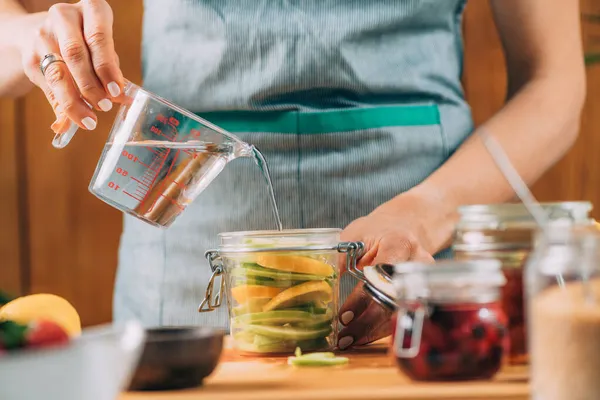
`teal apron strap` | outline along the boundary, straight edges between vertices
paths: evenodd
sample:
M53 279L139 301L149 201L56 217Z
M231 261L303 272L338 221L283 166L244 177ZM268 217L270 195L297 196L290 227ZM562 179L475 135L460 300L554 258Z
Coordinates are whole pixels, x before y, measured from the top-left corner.
M299 134L317 134L370 129L397 126L417 126L436 125L440 123L440 117L437 105L433 104L426 105L408 105L345 109L332 111L307 112L291 111L232 111L201 113L199 116L232 133L241 132L266 132Z

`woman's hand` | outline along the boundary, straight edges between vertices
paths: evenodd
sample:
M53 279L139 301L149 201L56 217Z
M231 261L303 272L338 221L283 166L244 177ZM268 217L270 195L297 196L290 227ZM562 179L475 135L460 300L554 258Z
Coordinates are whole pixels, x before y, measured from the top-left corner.
M450 218L445 217L440 204L431 196L423 196L408 192L380 206L367 216L354 220L342 233L342 241L362 241L365 246L365 252L359 261L358 267L371 266L381 263L393 264L406 261L435 262L431 254L438 251L449 240L452 230L452 223ZM363 345L387 336L391 333L390 314L370 298L362 289L363 284L358 284L339 311L340 321L344 326L339 335L338 345L340 349L345 349L353 345Z
M50 8L42 25L31 39L24 42L21 51L24 71L30 80L42 89L55 112L57 119L51 128L57 133L64 133L69 127L71 120L81 128L93 131L98 123L94 109L98 111L108 111L112 108L113 102L121 93L124 81L114 46L112 26L113 16L111 8L105 0L84 0L74 4L59 3ZM62 57L65 62L55 62L49 65L43 75L40 69L40 63L47 54L54 54Z

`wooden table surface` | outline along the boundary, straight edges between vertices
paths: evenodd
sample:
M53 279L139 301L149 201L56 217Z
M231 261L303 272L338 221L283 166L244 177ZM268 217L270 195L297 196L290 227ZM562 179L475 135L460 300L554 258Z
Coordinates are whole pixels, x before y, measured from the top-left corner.
M270 358L241 356L228 349L224 350L221 362L216 371L207 379L202 387L190 390L167 392L133 392L123 394L120 400L276 400L288 399L319 400L384 399L423 400L529 400L528 372L526 367L508 367L490 381L459 383L415 383L400 373L394 362L388 355L385 342L349 352L350 362L348 366L329 368L302 368L287 366L287 358Z

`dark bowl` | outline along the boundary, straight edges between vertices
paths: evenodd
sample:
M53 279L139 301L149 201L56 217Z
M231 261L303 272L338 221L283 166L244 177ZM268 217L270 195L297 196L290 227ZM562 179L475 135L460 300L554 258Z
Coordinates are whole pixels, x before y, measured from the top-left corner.
M137 367L129 386L129 391L176 390L200 386L205 378L213 372L219 361L222 352L225 331L204 327L162 327L148 329L144 349Z

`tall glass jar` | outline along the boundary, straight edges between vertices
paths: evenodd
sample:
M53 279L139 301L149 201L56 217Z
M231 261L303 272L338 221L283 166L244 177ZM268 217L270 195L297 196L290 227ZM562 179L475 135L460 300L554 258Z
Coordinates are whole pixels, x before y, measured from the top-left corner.
M460 219L456 227L453 248L455 258L459 260L496 259L502 261L502 268L507 280L502 296L503 307L509 319L510 351L509 363L514 364L523 364L528 362L523 287L523 267L533 247L533 240L537 227L536 223L523 205L507 203L492 205L472 205L459 208ZM588 217L593 205L588 202L565 202L561 203L541 203L553 225L570 226L590 225L593 221Z
M337 342L339 274L338 259L340 251L348 253L348 257L356 257L354 252L348 252L349 244L340 243L340 229L306 229L302 230L235 232L219 234L220 244L218 249L206 252L214 274L206 290L205 298L198 311L211 311L220 305L222 292L226 295L230 321L230 326L235 348L241 352L258 354L291 353L298 347L305 351L328 350L333 348ZM221 277L221 288L218 294L213 293L217 277Z
M600 234L597 230L587 229L550 229L545 236L539 235L535 251L532 254L526 268L526 290L528 301L528 313L529 341L531 352L531 376L532 400L586 400L597 399L600 395Z

